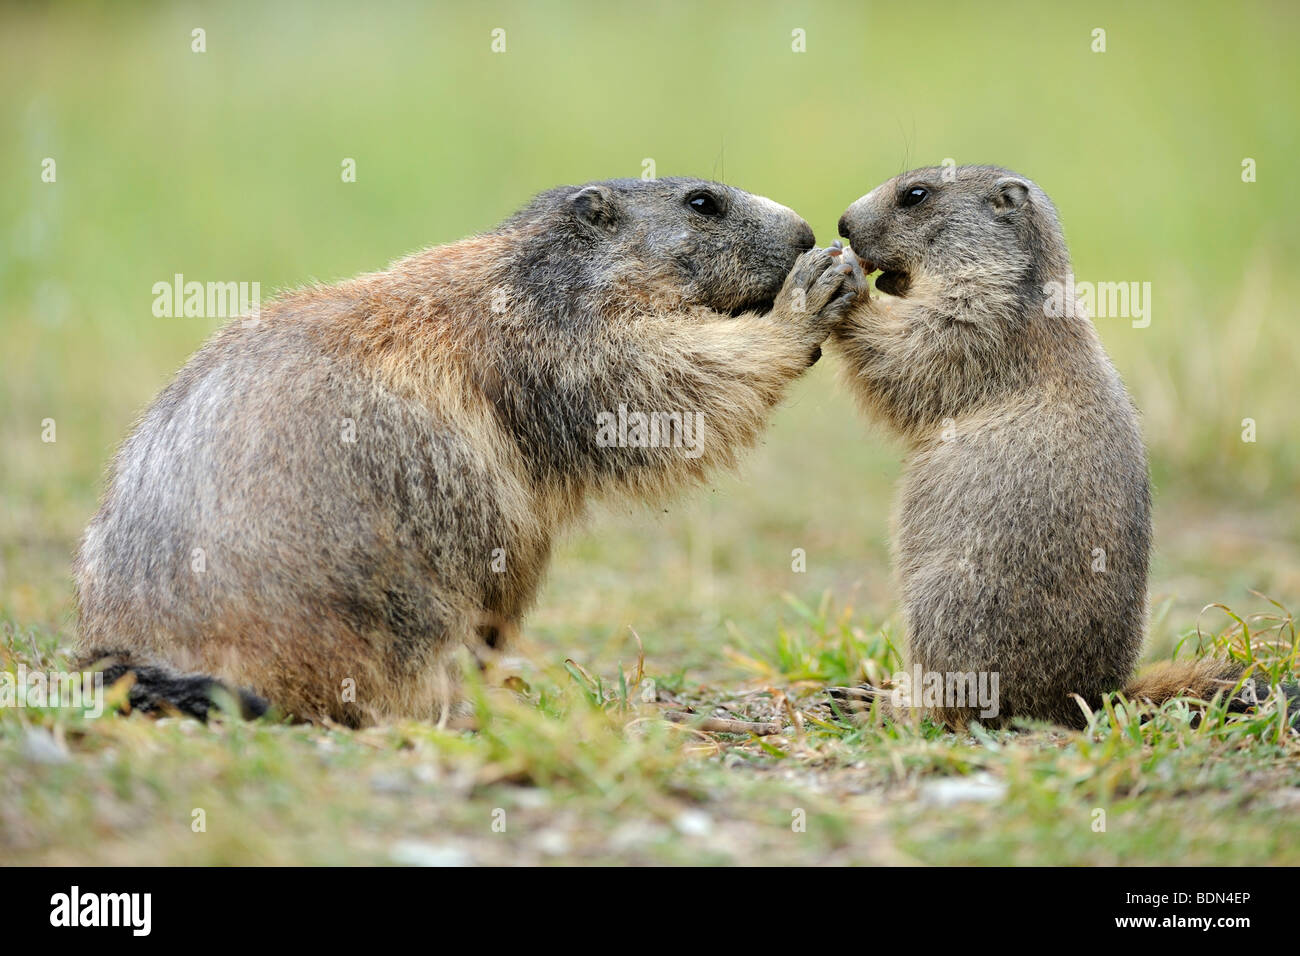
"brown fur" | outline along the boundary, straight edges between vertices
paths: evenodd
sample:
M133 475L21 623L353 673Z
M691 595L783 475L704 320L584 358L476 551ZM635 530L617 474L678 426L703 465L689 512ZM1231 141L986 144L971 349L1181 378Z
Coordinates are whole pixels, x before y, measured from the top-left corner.
M1243 675L1242 668L1231 661L1203 658L1198 660L1162 661L1149 666L1123 689L1129 699L1145 701L1158 705L1178 697L1188 696L1207 701L1212 700L1217 694L1230 694Z
M556 534L580 515L591 496L663 497L734 461L757 438L788 383L803 371L847 301L825 251L811 250L812 232L792 211L730 187L690 180L620 181L551 190L492 233L417 253L381 272L285 295L264 309L257 324L231 323L201 349L145 414L119 453L103 505L85 533L76 567L82 652L213 677L256 692L287 713L357 725L400 718L444 718L455 698L455 648L507 641L536 597ZM704 421L698 458L672 447L598 447L596 416L622 404L633 410L700 412ZM688 203L701 192L716 201L706 216ZM355 702L343 698L344 681L355 683ZM203 550L204 570L194 571L194 548ZM356 440L341 438L350 420Z

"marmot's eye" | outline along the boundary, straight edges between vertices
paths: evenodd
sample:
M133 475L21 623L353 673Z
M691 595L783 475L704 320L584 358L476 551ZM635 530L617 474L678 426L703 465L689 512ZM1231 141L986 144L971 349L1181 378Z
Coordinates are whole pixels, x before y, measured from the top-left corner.
M907 190L899 197L899 205L905 207L915 206L924 200L929 194L927 189L923 187L917 186Z
M688 206L695 211L703 215L716 217L723 215L723 207L716 197L707 192L696 192L688 195L686 201Z

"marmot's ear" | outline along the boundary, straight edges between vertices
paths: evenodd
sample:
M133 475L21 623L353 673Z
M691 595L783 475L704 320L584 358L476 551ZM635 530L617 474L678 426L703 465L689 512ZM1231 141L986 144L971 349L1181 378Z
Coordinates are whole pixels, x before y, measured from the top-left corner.
M992 196L990 201L995 211L1000 214L1005 214L1019 209L1028 203L1030 197L1029 184L1022 179L1011 177L1004 177L995 184Z
M575 217L593 227L612 233L621 219L621 211L616 197L612 190L603 185L589 185L573 193L567 201Z

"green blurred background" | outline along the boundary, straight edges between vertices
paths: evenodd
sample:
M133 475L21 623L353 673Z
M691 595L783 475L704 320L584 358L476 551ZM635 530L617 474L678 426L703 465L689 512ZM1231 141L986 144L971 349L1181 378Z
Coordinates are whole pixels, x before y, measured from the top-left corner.
M1094 3L1074 11L1045 4L736 3L590 4L538 2L462 4L7 5L0 13L0 386L0 617L70 635L69 555L96 502L104 466L135 416L219 323L152 316L152 285L179 272L196 281L256 281L270 291L380 268L403 253L489 228L541 188L641 173L648 157L659 174L718 178L795 207L828 243L845 206L899 170L943 161L1001 163L1037 180L1058 203L1080 280L1152 283L1151 327L1100 318L1097 327L1143 412L1158 497L1152 653L1166 648L1211 600L1255 607L1247 587L1300 604L1296 371L1300 364L1297 183L1300 17L1292 4ZM813 601L826 590L870 624L897 630L887 554L888 509L900 451L858 415L825 360L797 385L767 438L738 475L723 476L664 512L602 508L564 543L527 634L547 652L627 656L626 625L634 625L660 667L725 668L720 648L738 632L757 637L789 614L782 593ZM791 549L806 549L807 573L791 572ZM57 160L57 182L41 182L43 158ZM345 157L357 160L357 182L340 181ZM193 28L206 30L206 53L191 52ZM506 53L491 52L492 29L505 29ZM1257 442L1241 441L1243 418L1256 420ZM57 442L40 441L45 418L57 421ZM1245 157L1257 161L1257 182L1241 181ZM1092 52L1094 28L1106 30L1106 52ZM792 51L793 30L806 32L806 52Z

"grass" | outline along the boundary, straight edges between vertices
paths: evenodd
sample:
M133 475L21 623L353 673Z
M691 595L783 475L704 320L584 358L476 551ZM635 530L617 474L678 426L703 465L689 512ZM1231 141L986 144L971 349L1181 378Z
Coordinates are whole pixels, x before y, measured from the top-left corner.
M1299 862L1300 739L1275 701L1248 715L1229 714L1220 699L1202 709L1182 699L1154 709L1112 697L1081 733L1040 725L954 736L929 723L847 722L828 707L821 686L895 668L899 660L886 635L824 605L817 611L802 607L791 629L730 655L755 677L708 685L657 676L651 661L601 676L545 656L510 661L513 692L467 673L478 729L456 733L413 722L358 732L220 717L206 726L185 719L83 719L66 709L12 710L0 728L8 769L0 784L0 826L11 863L636 863L1071 864ZM787 729L774 737L709 734L661 719L666 708L760 720L782 719ZM1291 616L1284 614L1250 644L1262 667L1293 671L1299 646ZM4 655L49 667L61 664L55 641L9 627ZM1207 653L1242 651L1249 620L1235 623L1205 643ZM32 759L34 736L49 744L44 759Z
M1296 671L1295 630L1282 608L1300 602L1300 427L1289 371L1300 364L1300 280L1288 266L1300 251L1300 198L1287 165L1300 149L1296 11L1285 4L1091 4L1085 13L1014 2L993 18L975 5L923 4L896 18L861 4L668 6L663 12L562 2L454 6L7 6L0 22L0 169L9 185L0 198L0 667L61 668L73 638L69 555L95 506L104 466L137 413L217 324L151 316L152 283L171 277L261 282L264 292L381 267L405 251L482 230L550 184L641 173L713 175L796 207L827 242L845 205L900 168L943 160L1000 162L1036 178L1058 203L1080 279L1153 283L1151 327L1100 318L1097 327L1143 414L1157 496L1149 659L1208 651L1260 657L1273 675ZM481 730L468 734L412 724L356 732L220 719L210 724L0 707L0 860L19 863L669 862L806 863L1297 863L1298 740L1275 708L1247 717L1171 704L1142 722L1118 700L1083 733L1043 727L957 736L926 726L840 723L820 688L896 670L903 644L887 557L888 512L899 452L859 418L825 360L800 381L745 466L661 512L603 505L560 546L518 658L473 691ZM786 721L786 732L764 739L712 734L660 720L664 709ZM489 30L506 27L510 52L492 55ZM339 182L341 158L357 158L357 183ZM208 53L189 52L193 27L207 29ZM808 53L790 52L792 28L807 30ZM58 160L56 184L39 181L45 156ZM1107 29L1107 53L1088 49L1093 28ZM1241 182L1242 157L1258 161L1258 181ZM57 422L57 442L40 441L45 418ZM1244 418L1256 421L1256 442L1241 440Z

